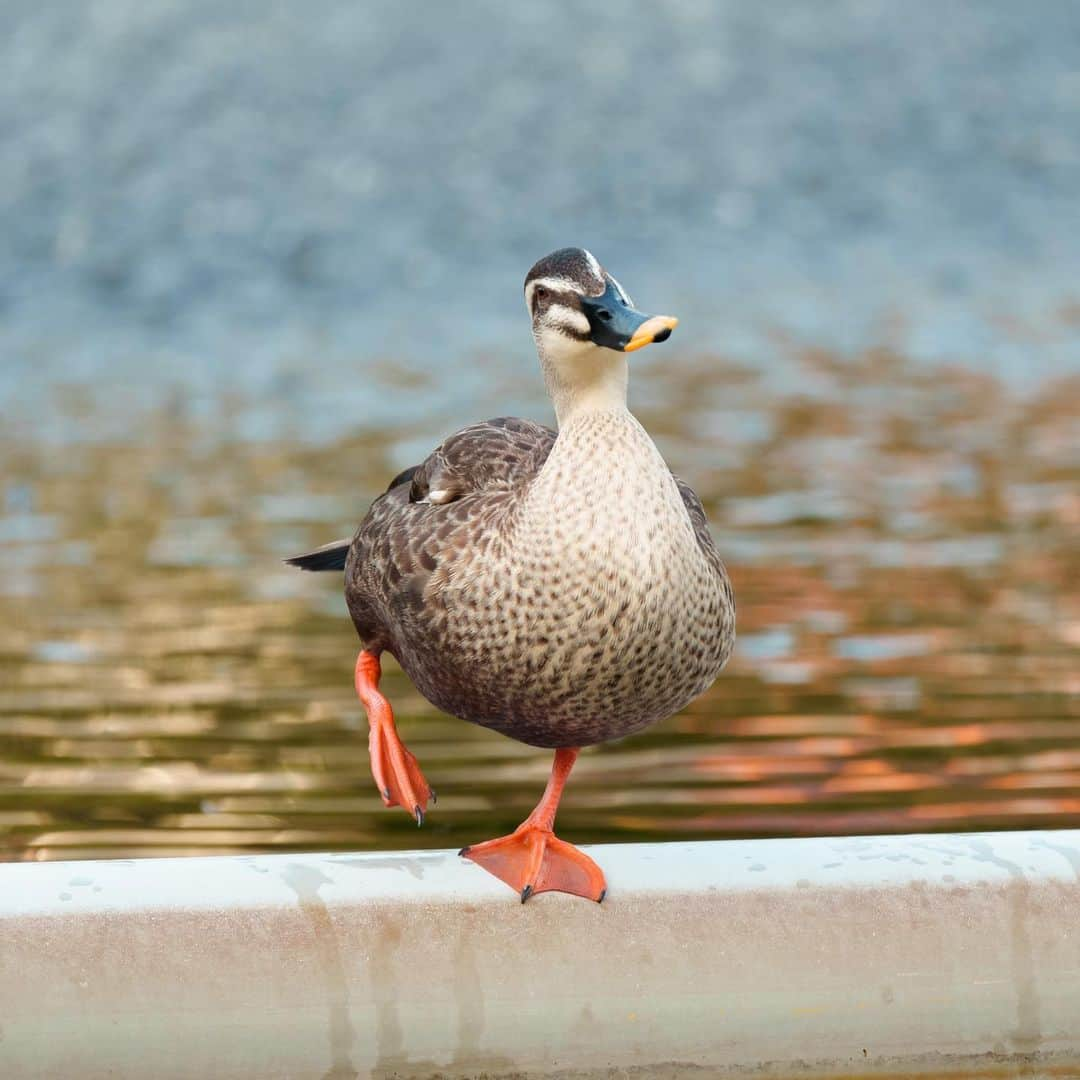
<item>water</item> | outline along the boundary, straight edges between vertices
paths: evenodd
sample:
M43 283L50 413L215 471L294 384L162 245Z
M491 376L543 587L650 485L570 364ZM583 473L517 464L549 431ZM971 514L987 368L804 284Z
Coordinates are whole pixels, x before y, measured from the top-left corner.
M680 314L683 347L775 365L794 344L848 350L887 341L924 360L960 360L1025 383L1077 363L1080 262L1080 11L1068 0L1040 2L1037 18L1009 1L902 6L847 0L825 4L646 2L613 12L606 2L428 5L422 13L388 0L281 5L180 0L45 5L9 0L0 25L0 236L0 393L12 403L45 409L41 387L62 379L156 400L177 384L213 399L226 387L265 397L288 383L293 427L326 436L434 407L464 411L484 382L532 361L521 323L520 281L535 258L566 243L590 246L644 306ZM360 377L378 357L429 383L428 390L391 404L368 395ZM491 352L488 370L444 375L446 363Z
M648 3L618 14L604 3L395 5L97 1L93 6L10 2L0 25L0 516L0 851L19 859L206 851L459 845L510 829L534 803L548 771L547 756L433 712L397 673L386 677L403 732L441 796L423 831L377 802L367 771L364 722L350 687L355 641L336 582L284 569L279 558L349 532L388 477L467 421L512 412L548 419L519 291L524 272L539 255L569 242L589 245L644 307L683 317L670 344L634 355L633 405L673 465L702 492L739 593L741 646L717 686L677 718L627 742L588 751L575 771L560 822L571 839L634 839L1074 824L1080 763L1077 699L1080 356L1080 14L1068 2L933 5Z
M632 739L586 752L572 777L561 819L566 835L580 840L778 835L1070 824L1080 809L1078 503L1080 382L1065 378L1026 398L988 376L918 365L887 354L806 363L823 394L778 393L758 372L673 353L637 372L637 410L679 469L696 483L716 524L740 600L741 645L721 680L682 714ZM335 575L307 576L279 564L280 557L345 533L418 436L410 430L370 430L316 447L303 440L250 441L227 436L227 414L191 417L180 402L138 427L131 440L70 447L2 438L0 541L7 566L0 588L0 832L8 857L24 859L214 851L459 845L510 830L539 797L550 756L434 712L394 669L385 679L403 734L441 796L422 831L401 811L381 808L368 773L364 722L350 685L356 646ZM61 414L100 430L111 426L76 400Z

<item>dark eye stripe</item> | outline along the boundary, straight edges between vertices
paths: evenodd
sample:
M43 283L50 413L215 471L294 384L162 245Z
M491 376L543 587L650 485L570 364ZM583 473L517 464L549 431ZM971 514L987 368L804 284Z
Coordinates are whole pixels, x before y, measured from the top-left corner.
M560 324L558 328L559 332L575 340L584 342L591 339L591 334L589 330L582 331L564 324Z
M543 287L545 293L543 300L544 305L561 304L567 307L578 308L579 295L573 290L557 291L545 286L534 289L532 296L532 312L535 317L541 302L540 292Z

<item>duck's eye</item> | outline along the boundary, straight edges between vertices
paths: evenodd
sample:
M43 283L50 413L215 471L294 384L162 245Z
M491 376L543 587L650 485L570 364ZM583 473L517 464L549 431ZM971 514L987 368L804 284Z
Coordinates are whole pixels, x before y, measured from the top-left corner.
M549 290L543 286L538 286L535 291L535 300L539 303L547 300L550 294Z

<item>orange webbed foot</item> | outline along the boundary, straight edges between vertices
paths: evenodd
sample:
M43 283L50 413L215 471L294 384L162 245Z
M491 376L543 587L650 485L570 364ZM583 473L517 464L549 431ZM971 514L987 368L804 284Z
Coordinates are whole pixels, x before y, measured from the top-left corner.
M356 689L368 715L369 727L369 753L372 772L384 804L388 807L401 805L416 819L418 827L423 824L428 802L436 803L436 796L423 774L415 757L404 745L397 732L390 703L378 690L381 669L378 653L364 649L357 659L355 678Z
M551 830L526 822L510 835L463 848L459 854L476 863L518 892L523 903L536 893L548 891L559 891L601 902L606 894L606 883L603 873L594 861L573 845L557 838Z
M371 727L369 738L369 750L372 773L385 806L402 806L415 817L418 826L423 824L429 801L434 804L437 800L435 794L426 780L415 757L402 742L395 729L388 725L376 724Z

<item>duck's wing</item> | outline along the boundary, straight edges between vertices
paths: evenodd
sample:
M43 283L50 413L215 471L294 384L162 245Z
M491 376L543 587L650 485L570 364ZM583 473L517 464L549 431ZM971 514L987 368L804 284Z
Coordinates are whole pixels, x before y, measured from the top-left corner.
M412 471L409 498L410 503L426 502L441 505L459 500L469 494L526 481L538 472L549 455L556 437L554 430L529 420L509 417L502 417L472 425L452 435L431 453L426 460Z
M687 511L700 549L718 577L724 585L733 603L733 597L727 573L712 535L702 503L692 488L684 480L673 475Z
M555 442L556 432L535 422L517 418L498 418L469 426L449 437L412 471L408 483L401 482L375 500L352 541L346 569L346 601L362 639L374 643L389 643L415 622L440 619L439 585L456 566L484 551L487 539L514 505L523 487L540 471Z
M375 501L364 524L391 506L379 507L388 496L397 495L390 501L392 505L424 503L440 505L456 501L467 494L524 480L535 474L547 459L557 434L552 429L525 419L502 417L472 425L450 436L421 463L405 469L392 479L383 495ZM348 537L325 544L310 552L284 559L287 564L309 571L344 571L349 550L356 537Z

